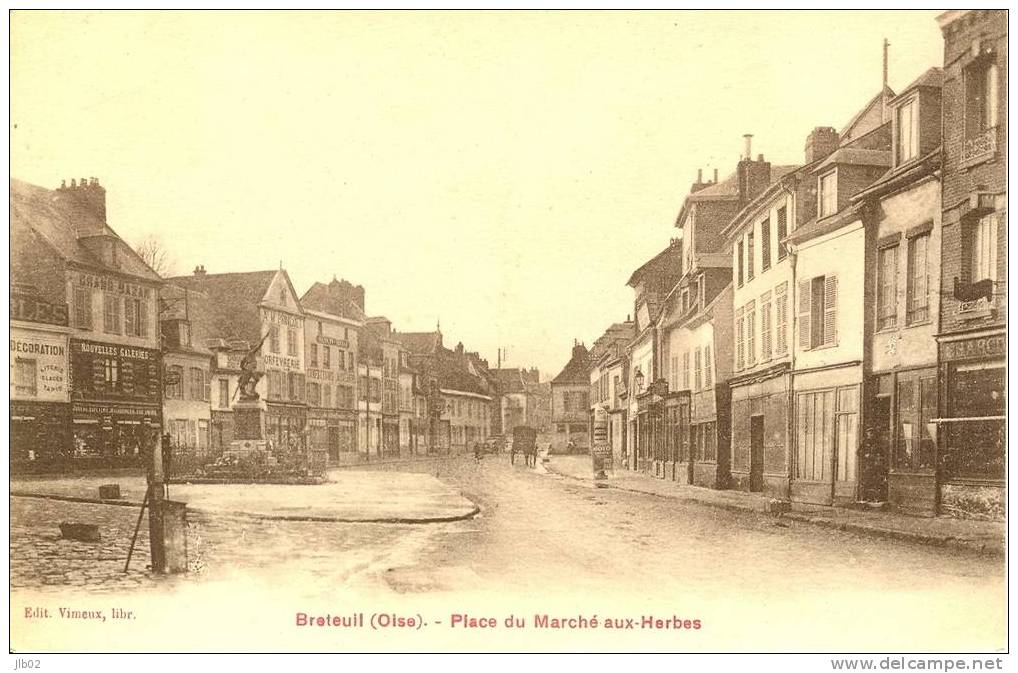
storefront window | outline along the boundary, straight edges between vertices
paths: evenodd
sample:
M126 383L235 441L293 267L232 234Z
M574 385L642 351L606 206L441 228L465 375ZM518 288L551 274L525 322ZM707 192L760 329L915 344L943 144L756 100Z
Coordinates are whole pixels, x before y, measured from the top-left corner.
M976 363L956 366L949 376L950 417L960 419L956 422L945 423L943 431L946 435L943 469L946 478L1003 479L1005 468L1005 423L1003 418L1006 406L1005 371L1003 363Z

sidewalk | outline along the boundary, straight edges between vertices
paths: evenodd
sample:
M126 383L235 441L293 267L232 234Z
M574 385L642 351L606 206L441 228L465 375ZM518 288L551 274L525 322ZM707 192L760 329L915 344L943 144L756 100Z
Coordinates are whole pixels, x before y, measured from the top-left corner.
M945 517L928 518L908 516L887 512L866 511L818 505L791 503L791 511L773 512L771 506L773 499L759 494L681 485L644 474L621 469L609 474L606 487L669 498L681 501L732 510L770 513L787 519L861 534L1000 555L1005 553L1005 523L953 519ZM546 465L549 472L593 484L590 456L553 456Z
M470 518L478 513L478 507L431 475L417 473L336 470L328 472L329 483L316 485L238 484L172 484L168 487L170 499L187 503L188 509L212 514L227 513L276 520L380 523L422 523L452 521ZM13 479L10 484L11 496L47 498L59 500L140 507L146 488L144 478L136 476L111 478L107 477L84 476L53 479ZM106 483L120 484L121 500L99 500L97 487Z

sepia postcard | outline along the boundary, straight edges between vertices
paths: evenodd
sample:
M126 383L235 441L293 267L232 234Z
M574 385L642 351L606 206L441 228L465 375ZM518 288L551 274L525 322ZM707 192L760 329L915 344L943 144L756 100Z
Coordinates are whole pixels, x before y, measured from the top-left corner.
M999 670L1008 647L1006 566L1007 9L884 11L10 11L9 418L10 669L40 668L38 655L54 652L540 652L821 653L821 669Z

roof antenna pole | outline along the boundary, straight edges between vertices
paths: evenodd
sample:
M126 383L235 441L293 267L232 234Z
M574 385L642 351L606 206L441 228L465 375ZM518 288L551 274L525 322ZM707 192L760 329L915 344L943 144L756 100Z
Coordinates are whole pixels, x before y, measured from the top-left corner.
M890 44L885 37L883 41L882 58L882 81L881 98L882 102L881 115L882 124L888 120L887 90L888 86L888 52Z

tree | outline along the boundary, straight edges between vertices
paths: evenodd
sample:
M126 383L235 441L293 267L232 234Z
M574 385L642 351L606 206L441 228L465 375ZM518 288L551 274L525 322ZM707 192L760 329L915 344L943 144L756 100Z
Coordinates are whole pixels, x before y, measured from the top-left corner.
M145 263L155 271L160 277L166 277L174 274L175 261L170 254L160 238L154 234L150 234L145 237L135 246L135 250Z

